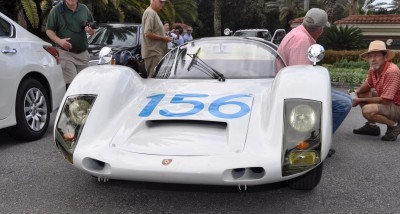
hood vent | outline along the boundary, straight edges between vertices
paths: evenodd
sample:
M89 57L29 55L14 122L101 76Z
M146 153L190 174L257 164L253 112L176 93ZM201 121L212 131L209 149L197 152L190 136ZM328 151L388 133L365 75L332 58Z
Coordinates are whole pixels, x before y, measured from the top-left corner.
M180 126L188 126L202 128L211 128L224 130L228 127L226 122L213 121L193 120L149 120L147 121L146 122L146 126L151 129L152 128L170 127L173 126L173 127Z

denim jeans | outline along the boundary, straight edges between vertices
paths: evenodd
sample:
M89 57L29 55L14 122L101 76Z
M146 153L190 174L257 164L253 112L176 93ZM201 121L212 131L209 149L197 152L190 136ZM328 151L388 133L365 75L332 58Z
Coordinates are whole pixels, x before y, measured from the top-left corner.
M331 92L332 103L333 129L333 134L337 130L346 117L350 111L352 107L352 98L347 94L332 89Z

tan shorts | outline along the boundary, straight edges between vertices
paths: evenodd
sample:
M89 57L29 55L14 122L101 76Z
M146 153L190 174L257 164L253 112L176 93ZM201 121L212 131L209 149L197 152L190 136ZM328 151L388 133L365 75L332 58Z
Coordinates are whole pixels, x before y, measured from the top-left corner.
M76 75L82 70L87 67L88 67L88 63L90 58L89 53L88 51L84 51L80 53L79 54L66 51L60 48L58 48L58 49L60 56L60 63L62 68L64 79L66 84L70 84Z
M385 116L389 119L396 122L400 122L400 106L393 103L389 103L391 104L377 104L378 106L378 113ZM371 89L371 94L373 97L377 97L379 96L375 90L374 88L372 91Z
M159 55L154 55L156 56L149 57L144 59L146 69L148 76L148 78L151 78L153 76L154 72L154 70L157 65L161 60L163 56Z
M379 104L378 105L378 110L379 114L386 116L389 119L396 122L400 122L400 106L397 105L393 103L391 103L387 105Z

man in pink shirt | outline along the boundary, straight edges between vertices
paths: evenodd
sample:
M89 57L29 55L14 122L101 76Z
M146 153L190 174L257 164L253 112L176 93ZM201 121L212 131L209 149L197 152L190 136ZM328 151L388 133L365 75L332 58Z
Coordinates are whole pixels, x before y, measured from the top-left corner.
M380 139L384 141L395 141L400 133L400 127L397 121L400 121L400 71L397 65L391 62L395 54L392 50L387 50L384 42L376 40L370 43L368 51L360 55L361 57L369 62L370 68L368 72L368 78L354 93L359 96L353 99L353 106L361 105L362 110L362 114L368 121L364 126L358 129L354 129L352 133L356 134L376 136L380 136L380 128L374 123L379 123L387 125L387 130L385 135Z
M282 57L288 66L293 65L312 65L312 62L309 60L307 55L308 49L311 45L316 44L316 41L323 32L324 27L329 27L328 17L326 12L324 10L317 8L312 8L307 12L301 25L291 30L284 38L278 48L278 52ZM352 106L352 100L350 96L344 93L334 90L333 89L331 94L332 98L333 134L337 130L350 111ZM330 150L328 156L333 154L335 150Z

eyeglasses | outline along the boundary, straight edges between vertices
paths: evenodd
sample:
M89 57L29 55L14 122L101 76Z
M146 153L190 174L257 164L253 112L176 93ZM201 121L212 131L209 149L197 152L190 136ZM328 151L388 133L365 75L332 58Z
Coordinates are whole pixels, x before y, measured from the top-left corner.
M166 1L162 1L160 0L161 5L162 4L166 3Z

